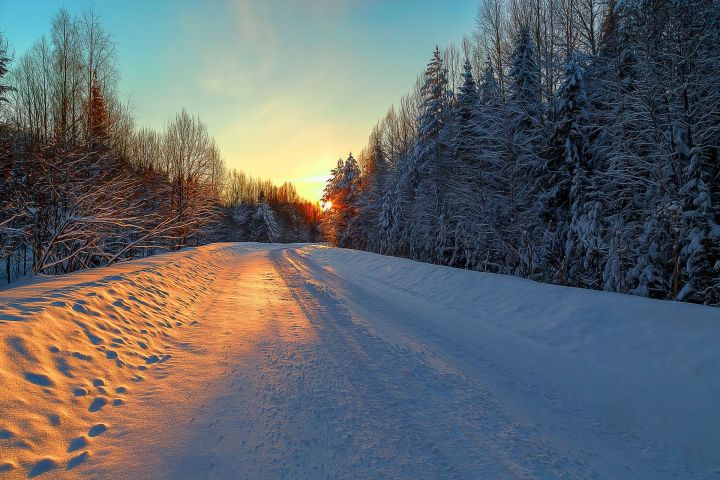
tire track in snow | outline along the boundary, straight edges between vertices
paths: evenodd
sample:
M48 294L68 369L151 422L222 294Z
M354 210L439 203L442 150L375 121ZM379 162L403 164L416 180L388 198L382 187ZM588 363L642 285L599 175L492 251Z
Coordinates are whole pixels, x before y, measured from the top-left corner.
M374 403L378 436L392 437L393 432L403 431L400 445L407 463L400 474L401 478L412 478L414 474L458 478L476 478L480 471L485 478L533 478L549 476L553 478L595 478L593 471L582 463L565 458L554 449L549 441L536 437L530 427L518 421L504 411L501 402L490 393L452 369L439 367L434 359L388 342L372 331L347 308L342 299L344 282L334 274L312 264L291 249L272 252L274 263L308 317L313 318L324 348L341 364L345 366L344 373L351 384L364 389L364 397ZM387 312L397 312L397 305L387 305ZM383 302L383 299L368 297L368 302ZM375 310L383 309L375 304Z

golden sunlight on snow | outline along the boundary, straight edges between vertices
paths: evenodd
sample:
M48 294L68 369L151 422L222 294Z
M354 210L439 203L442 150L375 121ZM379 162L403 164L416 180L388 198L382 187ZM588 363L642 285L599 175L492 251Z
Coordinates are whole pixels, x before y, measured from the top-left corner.
M0 304L0 320L4 341L0 343L0 391L12 391L18 394L0 397L0 438L2 445L1 471L26 472L33 476L49 473L54 478L73 477L91 457L94 465L117 472L126 464L143 465L151 479L155 456L147 453L192 435L195 412L212 399L229 394L239 387L233 380L242 367L227 359L252 358L272 354L265 349L272 343L311 345L318 339L306 315L279 274L275 262L265 253L250 253L237 258L242 251L218 244L193 250L66 276L61 283L52 280L18 288L16 294L36 296L20 299L7 297L10 303ZM162 439L162 443L127 443L127 436ZM145 402L132 397L143 390L154 400ZM111 458L101 454L113 446L116 453ZM167 422L168 412L173 412L173 422ZM222 268L231 262L235 268ZM270 371L266 380L273 381Z

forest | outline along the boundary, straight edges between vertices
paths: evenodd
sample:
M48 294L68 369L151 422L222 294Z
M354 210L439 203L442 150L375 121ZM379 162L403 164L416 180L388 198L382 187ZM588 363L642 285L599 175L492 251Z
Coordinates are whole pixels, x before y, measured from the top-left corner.
M555 284L719 306L720 302L720 2L711 0L481 0L474 30L459 46L437 49L414 88L373 127L365 150L336 164L322 198L329 209L322 222L323 233L336 245L462 268L517 276Z
M212 241L262 241L267 242L318 241L320 207L300 197L290 183L278 186L227 168L220 151L202 120L183 109L170 117L163 132L136 126L130 102L122 102L118 87L117 45L96 11L90 8L75 16L62 9L53 17L48 36L43 36L27 51L16 59L6 38L0 34L0 285L30 274L59 274Z

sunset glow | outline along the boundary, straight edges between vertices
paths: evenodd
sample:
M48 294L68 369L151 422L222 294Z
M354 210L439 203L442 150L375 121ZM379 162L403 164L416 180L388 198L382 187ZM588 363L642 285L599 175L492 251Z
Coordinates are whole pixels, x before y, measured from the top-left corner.
M720 434L720 66L720 0L0 0L0 479L398 479L697 479L717 476Z
M315 202L320 198L327 173L343 152L361 150L373 125L413 84L434 45L460 41L463 32L471 30L477 2L473 0L455 0L452 9L444 8L443 2L315 1L269 1L241 0L205 2L152 1L129 0L120 2L98 1L92 3L118 45L118 58L121 71L119 87L121 98L131 103L138 125L162 130L171 114L183 106L206 121L228 166L279 183L292 180L301 195ZM51 18L63 4L70 14L82 12L91 2L83 0L44 0L28 2L0 0L0 31L6 35L18 57L49 29Z

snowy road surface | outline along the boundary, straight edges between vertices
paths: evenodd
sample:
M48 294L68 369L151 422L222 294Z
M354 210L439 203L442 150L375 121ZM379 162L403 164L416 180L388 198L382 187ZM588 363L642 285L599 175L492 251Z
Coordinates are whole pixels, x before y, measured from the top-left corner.
M720 310L539 284L514 278L456 270L370 254L310 245L219 244L183 251L0 291L0 477L170 479L460 478L465 479L546 478L719 478L720 466Z

